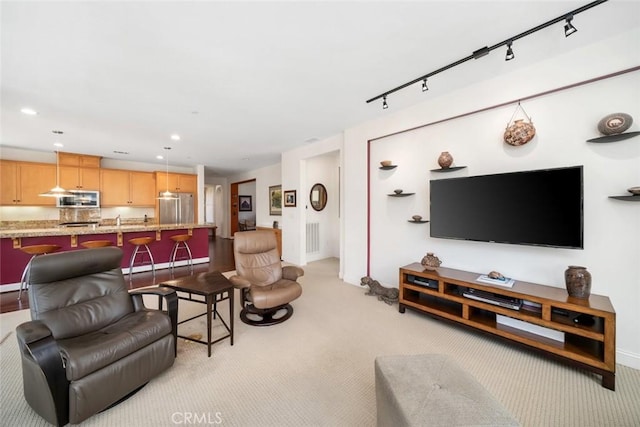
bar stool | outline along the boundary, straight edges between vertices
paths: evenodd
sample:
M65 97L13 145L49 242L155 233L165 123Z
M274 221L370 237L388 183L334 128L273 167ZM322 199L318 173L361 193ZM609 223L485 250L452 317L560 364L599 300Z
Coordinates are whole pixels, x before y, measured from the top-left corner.
M151 252L148 246L148 244L154 241L154 238L150 237L141 237L128 240L129 243L135 246L135 249L131 257L129 267L129 279L131 282L131 277L136 255L137 255L139 250L142 248L141 256L142 255L144 256L145 251L149 256L152 269L152 274L155 279L155 265L153 257Z
M108 240L90 240L92 241L87 241L79 243L85 248L89 248L87 249L94 248L112 246L112 242Z
M61 248L59 245L51 244L41 244L39 245L33 245L21 247L20 250L28 254L32 255L23 272L21 279L20 289L19 291L18 300L20 300L23 289L26 290L28 286L29 276L28 278L29 270L32 260L37 256L52 253L57 251Z
M179 235L174 235L169 238L175 242L171 255L170 262L171 272L175 267L175 263L178 250L186 250L188 255L189 265L192 273L193 271L193 261L192 254L188 245L187 242L192 236L187 234L181 234Z

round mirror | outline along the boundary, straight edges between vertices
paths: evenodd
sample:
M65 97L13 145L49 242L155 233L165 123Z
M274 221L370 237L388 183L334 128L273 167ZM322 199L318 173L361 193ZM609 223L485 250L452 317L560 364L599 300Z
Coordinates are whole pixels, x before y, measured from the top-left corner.
M323 210L325 208L327 201L327 193L326 189L323 184L317 183L313 185L313 186L310 192L310 203L314 210L319 211Z

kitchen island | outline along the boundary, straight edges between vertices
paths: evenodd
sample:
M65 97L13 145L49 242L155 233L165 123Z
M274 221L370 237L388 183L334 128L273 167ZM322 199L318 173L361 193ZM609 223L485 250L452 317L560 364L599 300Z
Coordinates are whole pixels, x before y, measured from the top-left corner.
M188 243L192 253L194 263L209 263L209 229L216 227L211 224L142 224L134 225L109 226L97 225L78 227L57 227L0 229L0 292L19 290L21 274L32 256L19 249L24 246L44 244L55 244L61 247L59 252L84 249L80 243L91 240L108 240L112 242L113 246L120 247L123 251L122 267L125 274L129 272L129 261L135 247L127 241L139 237L151 237L155 239L149 246L154 258L156 269L169 268L170 257L174 243L170 236L181 234L188 234L192 236ZM151 270L151 265L135 266L134 272ZM188 261L184 260L175 262L177 266L186 265Z

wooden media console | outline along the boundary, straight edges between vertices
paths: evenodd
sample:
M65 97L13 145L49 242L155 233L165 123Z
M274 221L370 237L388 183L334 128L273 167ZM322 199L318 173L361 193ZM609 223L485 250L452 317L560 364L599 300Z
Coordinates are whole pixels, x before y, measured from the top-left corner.
M608 297L591 294L588 300L569 297L565 289L520 281L516 281L512 288L488 284L477 281L481 274L441 267L436 270L426 270L419 262L402 267L399 271L399 312L404 313L407 307L439 318L449 320L527 347L568 363L602 375L602 386L615 391L615 311ZM544 330L551 332L544 335Z

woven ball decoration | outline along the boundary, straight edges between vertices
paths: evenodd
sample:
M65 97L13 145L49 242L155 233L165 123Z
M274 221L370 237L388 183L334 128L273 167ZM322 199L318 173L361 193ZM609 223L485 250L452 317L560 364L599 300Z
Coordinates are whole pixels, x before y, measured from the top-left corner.
M515 121L513 125L507 127L504 134L504 141L508 144L514 146L520 146L525 144L532 140L536 132L535 128L531 122L525 122L521 119Z

